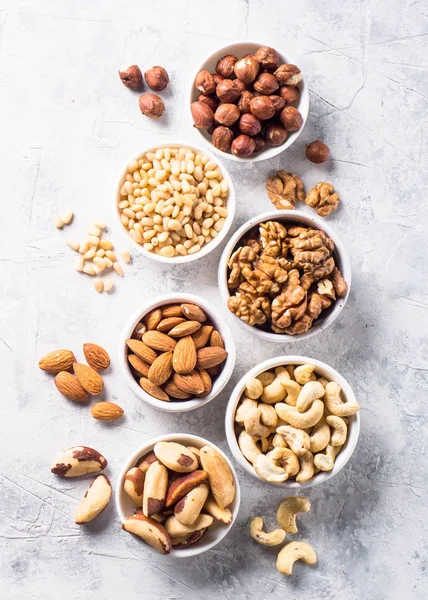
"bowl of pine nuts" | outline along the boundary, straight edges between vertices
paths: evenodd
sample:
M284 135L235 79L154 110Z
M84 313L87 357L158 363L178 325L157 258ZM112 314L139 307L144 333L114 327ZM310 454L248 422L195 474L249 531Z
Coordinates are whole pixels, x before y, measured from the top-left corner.
M207 255L223 241L231 226L235 211L235 193L232 180L226 169L214 155L207 151L202 151L184 142L165 142L141 151L127 166L120 176L115 203L116 211L123 227L130 237L134 247L149 258L164 263L180 264L193 261Z

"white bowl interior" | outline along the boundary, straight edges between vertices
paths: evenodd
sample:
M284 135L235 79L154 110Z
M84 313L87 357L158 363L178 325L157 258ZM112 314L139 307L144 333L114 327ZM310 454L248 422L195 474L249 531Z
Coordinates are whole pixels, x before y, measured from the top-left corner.
M211 142L211 136L205 130L199 130L193 126L193 121L190 109L190 104L196 100L200 92L195 87L194 82L197 74L202 70L207 70L214 74L216 65L219 59L226 55L231 54L241 58L248 54L254 54L259 47L266 45L271 45L261 42L239 41L232 44L217 49L200 65L193 75L190 84L190 99L188 111L190 124L209 147L222 156L238 162L256 162L272 158L293 144L304 128L307 118L309 110L309 97L308 88L303 76L303 78L299 85L301 92L298 104L296 106L302 115L303 121L301 128L295 132L290 132L288 137L284 144L278 147L272 147L266 146L262 151L247 158L239 158L230 153L223 152L214 147ZM280 64L285 63L298 64L290 55L275 47L280 57Z
M236 200L235 191L232 179L227 170L217 155L213 154L210 150L205 148L199 148L194 143L186 141L175 141L165 142L163 141L144 149L130 159L128 164L135 160L139 160L146 152L154 152L158 149L163 148L177 148L186 147L198 153L204 154L217 163L221 171L229 186L229 193L227 201L227 206L228 214L222 229L214 239L202 247L200 251L194 254L189 254L185 256L178 256L169 258L147 251L130 236L127 229L122 223L120 217L120 210L117 203L121 200L120 191L125 177L128 172L126 166L121 173L116 190L114 210L120 224L121 229L125 232L128 240L134 249L146 256L149 259L166 264L185 264L199 259L205 256L214 250L225 238L232 224L234 218L236 206Z
M336 458L333 470L329 472L320 472L307 482L301 483L294 481L288 481L281 483L268 482L262 479L242 454L235 435L234 420L235 412L248 379L256 376L267 370L284 365L301 365L307 363L315 364L316 373L332 381L336 381L341 388L344 399L349 400L355 400L355 396L349 384L336 370L321 361L307 357L294 355L278 357L266 361L257 365L246 374L236 385L231 395L226 411L225 426L228 443L234 457L247 473L266 484L289 489L301 489L313 487L326 481L338 473L344 467L351 457L358 440L360 429L360 418L358 413L349 419L347 439L343 448Z
M167 412L186 412L203 406L215 398L223 389L231 377L235 363L236 350L233 336L227 324L217 311L208 301L195 295L181 293L183 294L167 294L148 302L139 309L128 322L124 329L120 340L119 351L119 357L122 373L129 387L138 397L154 407ZM145 314L156 308L171 304L184 302L196 304L202 308L209 318L218 332L222 335L228 355L221 372L214 382L211 393L205 398L180 401L165 402L152 397L142 389L133 376L127 358L127 351L126 340L130 338L135 327Z
M255 335L267 341L279 343L294 342L305 340L326 329L339 315L346 303L350 293L351 285L351 263L346 249L342 241L330 226L316 217L308 215L298 210L288 211L280 211L276 210L264 213L248 221L238 229L228 242L220 258L218 275L219 289L229 314L233 316L247 331L251 329ZM347 284L347 291L344 297L337 299L333 305L322 313L307 332L297 335L278 334L248 325L231 313L227 307L227 302L230 295L227 282L228 276L227 262L243 236L260 223L271 220L275 220L284 223L285 226L294 224L314 227L324 231L333 241L335 245L334 258Z
M124 481L126 474L136 463L141 456L152 450L155 444L160 441L172 441L200 448L206 445L210 446L220 453L227 462L231 470L235 480L235 487L236 491L234 500L229 507L233 516L232 521L229 525L225 525L215 520L204 536L197 542L187 548L177 549L172 549L169 555L175 558L187 558L205 552L213 547L221 541L227 534L233 525L238 513L240 502L240 488L238 478L235 470L232 464L226 455L216 446L203 438L194 435L177 433L160 436L151 440L143 445L127 459L118 479L115 498L117 510L121 523L129 516L134 513L135 506L123 488ZM156 551L137 537L133 536L136 541L142 544L152 552L158 554ZM130 535L128 532L122 532L126 535Z

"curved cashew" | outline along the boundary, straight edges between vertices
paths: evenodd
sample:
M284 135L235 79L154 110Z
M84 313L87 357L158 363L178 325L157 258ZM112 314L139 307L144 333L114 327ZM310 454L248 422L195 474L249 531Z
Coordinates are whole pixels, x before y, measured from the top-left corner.
M297 533L298 529L296 525L296 517L299 512L309 512L311 507L310 501L304 497L296 496L291 496L284 499L280 504L277 511L277 521L284 531L292 534Z
M325 449L330 441L330 428L323 417L313 428L310 437L310 451L313 453L317 453Z
M294 375L295 367L294 365L286 365L285 368L289 374L291 379L294 379Z
M279 572L285 575L291 575L294 562L298 560L302 560L307 564L313 565L316 564L317 560L316 554L310 545L304 542L291 542L282 548L278 555L276 565Z
M261 411L257 408L250 411L246 416L244 422L245 429L248 434L252 437L256 439L260 439L268 437L271 433L271 429L262 424L261 419L262 415Z
M350 400L346 402L342 402L341 397L340 399L341 390L340 386L334 381L330 381L325 389L325 396L324 400L326 408L334 415L341 417L354 415L360 409L358 402L355 400Z
M261 419L262 423L268 427L276 427L278 422L278 417L274 408L272 405L261 403L258 404L258 409L261 413Z
M280 434L284 439L289 447L297 456L301 456L309 449L310 445L310 439L309 435L302 430L291 426L286 425L277 428L277 434Z
M311 451L306 451L303 455L299 457L300 470L296 478L296 482L303 483L309 480L313 477L314 473L314 457Z
M273 447L284 447L284 448L288 447L288 446L285 440L282 435L278 434L275 434L272 440L272 443Z
M326 421L334 430L331 436L330 444L336 447L341 446L345 443L347 436L347 425L343 419L335 415L326 417Z
M244 430L240 434L238 438L238 444L241 451L245 458L252 464L253 464L257 456L261 454L261 451L258 446L256 441Z
M276 529L270 532L265 532L263 529L263 518L259 517L254 517L250 523L250 533L253 539L259 543L263 545L270 546L275 546L281 544L285 538L285 531L282 529Z
M302 429L305 429L313 426L319 422L323 415L324 409L324 402L318 399L313 402L313 403L310 409L303 413L299 413L296 408L283 403L276 403L275 409L279 417L294 427Z
M294 377L297 382L303 385L309 381L313 380L312 376L315 369L314 365L307 363L306 364L298 366L294 369Z
M323 397L325 393L324 387L317 381L310 381L304 385L299 394L296 405L297 409L300 413L306 412L315 400Z
M319 453L315 455L314 460L314 465L321 471L327 472L332 470L334 466L334 462L336 454L334 447L329 444L326 449L325 453Z
M271 436L264 438L263 437L260 441L261 449L262 453L266 453L271 449L273 449L270 446L270 440L269 442L270 437Z
M258 475L267 481L276 482L281 482L285 481L290 477L296 475L299 469L299 461L293 452L287 448L276 447L266 455L261 454L257 457L253 464L255 470Z
M245 417L252 409L257 408L257 401L244 396L235 413L235 422L241 425L244 425Z
M265 387L269 385L274 381L276 377L275 374L270 371L265 371L256 377L256 379L257 379L262 383L263 387Z
M261 399L264 403L273 404L282 400L283 400L286 395L286 389L282 384L280 378L276 377L273 382L265 387L262 394Z
M281 376L282 379L283 377L283 380L289 380L290 378L290 376L288 372L284 366L279 366L275 368L275 373L276 377Z
M289 381L285 381L282 385L287 392L287 397L286 395L285 401L288 405L292 406L296 406L298 397L301 390L301 386L295 381L290 379Z
M325 388L329 382L329 380L324 377L320 376L322 377L318 377L317 381Z
M262 394L264 386L260 380L254 377L251 377L246 384L245 392L247 397L251 399L258 399Z

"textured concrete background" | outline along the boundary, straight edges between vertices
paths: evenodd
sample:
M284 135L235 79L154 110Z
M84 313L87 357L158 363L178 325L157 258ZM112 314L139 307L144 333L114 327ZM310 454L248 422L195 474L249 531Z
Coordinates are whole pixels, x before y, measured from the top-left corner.
M261 0L173 1L0 0L0 175L3 211L0 221L0 358L1 370L0 467L1 599L174 599L195 598L373 600L427 599L428 525L426 440L427 338L426 242L428 13L427 1L398 0L269 2ZM88 278L74 272L74 255L64 244L66 238L81 238L92 219L106 219L119 249L128 245L112 213L112 201L117 175L129 158L153 141L177 137L194 139L186 117L189 77L199 60L216 47L241 38L258 39L285 49L303 70L311 92L310 119L297 144L274 160L250 165L228 163L237 190L238 204L235 226L271 206L263 187L268 172L280 168L298 172L308 187L325 178L335 184L342 197L341 208L330 220L351 253L354 277L352 295L339 320L327 332L306 342L289 345L252 344L253 338L234 325L238 354L236 370L226 391L207 407L181 416L164 415L139 402L122 382L115 357L118 337L127 318L144 301L166 291L194 291L219 301L215 273L221 251L186 268L166 268L136 256L114 295L96 295ZM308 492L314 510L301 519L301 536L312 543L320 560L315 568L299 565L293 578L282 577L275 569L275 553L253 543L246 528L251 515L263 514L272 526L281 491L257 484L238 469L244 499L237 524L224 542L208 554L181 562L155 556L120 529L113 502L101 517L86 528L75 525L72 516L88 481L63 481L50 474L49 463L62 448L87 443L106 454L113 486L124 459L139 445L154 435L181 430L205 436L228 452L222 421L229 392L242 374L259 361L285 352L311 355L331 364L349 380L361 404L362 430L359 445L350 463L335 479ZM113 367L106 377L106 397L119 402L127 412L122 424L103 425L91 418L86 407L75 406L58 395L50 377L37 369L38 357L59 346L78 350L89 339L104 345L113 356ZM122 87L116 69L130 60L144 67L163 64L171 75L165 118L153 123L139 114L136 95ZM312 166L304 157L304 144L321 137L331 148L333 159L327 166ZM70 207L77 213L73 224L65 233L54 229L51 216Z

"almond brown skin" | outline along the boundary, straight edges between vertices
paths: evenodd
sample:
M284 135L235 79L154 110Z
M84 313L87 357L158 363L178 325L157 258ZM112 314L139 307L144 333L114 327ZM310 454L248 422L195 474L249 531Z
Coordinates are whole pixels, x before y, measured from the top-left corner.
M194 394L199 394L204 392L205 388L204 384L199 374L194 370L187 374L180 375L182 374L175 373L173 377L173 382L182 390L187 393Z
M158 356L156 352L142 341L134 339L127 339L126 343L129 349L138 357L145 362L151 364L155 361Z
M88 398L87 394L85 390L77 378L67 371L62 371L55 376L54 381L57 388L60 393L68 399L79 403L86 402Z
M185 392L179 388L178 387L173 381L169 381L164 388L164 391L170 396L176 399L183 400L189 399L190 398L192 394Z
M192 304L183 303L181 306L183 313L189 320L196 321L203 323L207 320L207 318L203 310L199 306Z
M132 368L139 377L147 377L150 368L150 364L142 360L137 356L133 354L128 354L128 360Z
M147 326L147 330L151 330L156 329L156 328L162 319L162 312L160 309L157 309L153 310L143 317L143 323Z
M174 317L183 317L183 315L182 310L180 305L169 305L161 308L164 320L165 318Z
M194 341L191 336L185 336L179 340L174 350L173 357L173 367L175 372L181 374L189 373L195 368L197 359L196 349Z
M225 361L228 355L227 351L222 348L215 346L210 346L198 350L197 355L197 368L202 369L208 369L216 366L220 364Z
M98 402L91 407L91 413L93 417L99 420L109 421L116 420L122 417L124 413L123 409L115 403L109 402Z
M179 338L190 335L197 332L201 327L201 322L189 320L179 324L169 331L168 335L175 338Z
M162 388L153 383L147 378L141 377L139 381L141 387L145 391L150 395L157 399L164 401L170 401L169 397L162 389Z
M211 334L213 330L213 327L209 325L201 326L201 329L192 335L197 351L205 346L206 346L210 338Z
M70 351L65 349L60 349L49 353L40 359L38 364L39 368L47 372L56 374L62 371L66 371L70 369L76 361L74 354Z
M98 371L104 370L108 368L110 364L110 358L108 354L105 349L98 345L93 343L85 343L83 346L83 350L85 358L88 364L94 369Z
M101 393L103 389L104 385L102 377L94 369L89 366L83 364L75 363L73 366L74 371L79 381L85 390L90 394L95 396Z
M148 373L148 379L153 383L158 386L162 385L168 380L171 375L173 371L173 362L172 358L173 356L172 352L165 352L160 355L151 365Z
M167 335L159 331L155 330L151 330L144 333L142 339L145 344L154 350L159 350L157 351L164 352L173 351L176 345L176 341Z

